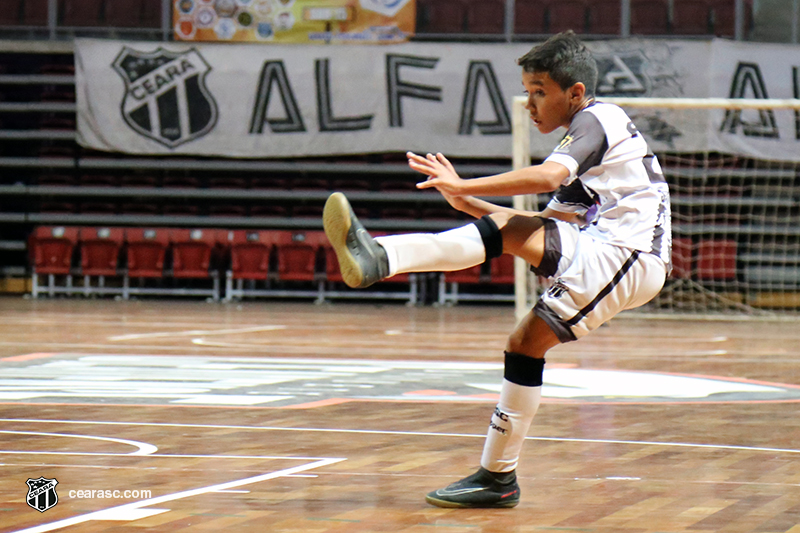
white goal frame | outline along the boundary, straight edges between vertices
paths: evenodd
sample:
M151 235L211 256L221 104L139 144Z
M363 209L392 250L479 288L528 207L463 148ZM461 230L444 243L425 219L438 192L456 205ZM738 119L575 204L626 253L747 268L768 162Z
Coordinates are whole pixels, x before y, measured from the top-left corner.
M601 102L612 103L626 108L707 109L729 109L734 110L757 109L784 109L800 111L800 99L739 99L717 98L686 98L600 97ZM512 164L514 169L523 168L531 164L530 136L531 124L526 108L527 98L523 96L515 96L512 103ZM524 260L515 256L515 316L518 322L529 312L537 295L537 281ZM535 195L513 197L513 208L532 211L534 206L538 206L538 199Z

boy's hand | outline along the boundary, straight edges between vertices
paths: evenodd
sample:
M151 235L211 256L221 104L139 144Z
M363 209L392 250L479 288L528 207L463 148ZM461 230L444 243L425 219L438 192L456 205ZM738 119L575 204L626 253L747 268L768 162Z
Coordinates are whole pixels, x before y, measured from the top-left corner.
M420 156L409 151L407 155L410 168L428 176L428 181L417 183L417 188L422 189L435 188L447 198L447 196L456 198L465 194L463 190L464 181L459 177L451 163L440 153L434 154L429 154L425 157Z

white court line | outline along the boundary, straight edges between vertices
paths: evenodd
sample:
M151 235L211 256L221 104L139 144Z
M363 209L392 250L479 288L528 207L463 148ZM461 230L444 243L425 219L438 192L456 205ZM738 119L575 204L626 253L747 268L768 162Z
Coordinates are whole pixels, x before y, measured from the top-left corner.
M16 422L112 425L154 427L171 427L209 429L233 429L259 431L281 431L387 435L422 436L468 438L486 438L486 434L469 434L374 430L339 429L323 428L302 428L228 425L196 424L166 423L138 422L94 421L31 419L0 419L0 422ZM624 440L567 438L559 437L534 437L528 436L526 440L563 442L636 445L717 449L723 449L743 451L761 451L775 453L781 453L800 454L800 449L788 449L734 445L726 445Z
M303 465L239 480L228 482L147 499L102 510L17 531L16 533L43 533L82 523L93 520L126 520L126 516L133 518L141 518L169 510L161 509L151 509L152 512L134 513L141 508L208 493L221 491L289 475L337 463L346 460L345 458L328 458Z
M193 330L174 332L156 332L136 334L130 334L108 337L108 341L120 341L147 338L163 338L187 336L199 336L220 335L240 333L249 333L265 331L283 330L288 327L285 325L268 325L266 326L261 326L245 328L213 330Z
M225 455L203 454L154 454L142 455L138 457L157 458L187 458L230 459L282 460L321 460L326 458L314 457L294 456L244 455ZM46 455L69 456L122 457L130 457L135 454L127 454L96 452L78 452L56 451L31 451L9 450L0 450L0 455Z
M149 455L159 450L156 446L146 443L124 439L106 437L82 435L53 433L47 433L20 431L4 430L0 430L0 433L11 434L61 437L77 438L106 441L120 443L136 447L139 450L126 454L115 454L118 455L127 455L136 456ZM48 453L46 452L32 452L35 453ZM29 452L21 452L24 453L31 453ZM8 453L6 452L0 452L1 453Z

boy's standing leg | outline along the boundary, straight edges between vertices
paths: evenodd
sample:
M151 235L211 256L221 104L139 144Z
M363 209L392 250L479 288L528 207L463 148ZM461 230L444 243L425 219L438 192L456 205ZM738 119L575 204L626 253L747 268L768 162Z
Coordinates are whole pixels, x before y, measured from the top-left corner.
M373 239L361 225L343 195L336 193L328 199L323 216L326 233L336 252L345 281L352 287L365 287L382 279L402 272L457 270L470 267L505 253L512 253L537 266L552 260L545 251L545 221L536 217L512 216L501 214L484 217L475 223L438 234L410 234ZM515 471L523 443L539 405L546 351L560 342L546 322L532 312L517 327L510 337L506 346L504 378L499 401L492 416L478 472L445 488L429 493L426 498L430 504L446 507L512 507L518 504L520 495Z

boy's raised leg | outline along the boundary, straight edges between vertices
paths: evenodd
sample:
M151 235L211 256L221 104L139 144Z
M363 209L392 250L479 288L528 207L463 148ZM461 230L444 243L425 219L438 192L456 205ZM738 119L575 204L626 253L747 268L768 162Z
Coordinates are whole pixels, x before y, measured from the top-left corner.
M400 273L453 271L469 268L502 254L502 235L495 222L487 217L461 227L439 233L418 233L384 236L373 239L358 220L343 193L334 193L327 200L323 214L323 222L326 234L335 251L345 283L352 288L363 288L383 279Z

